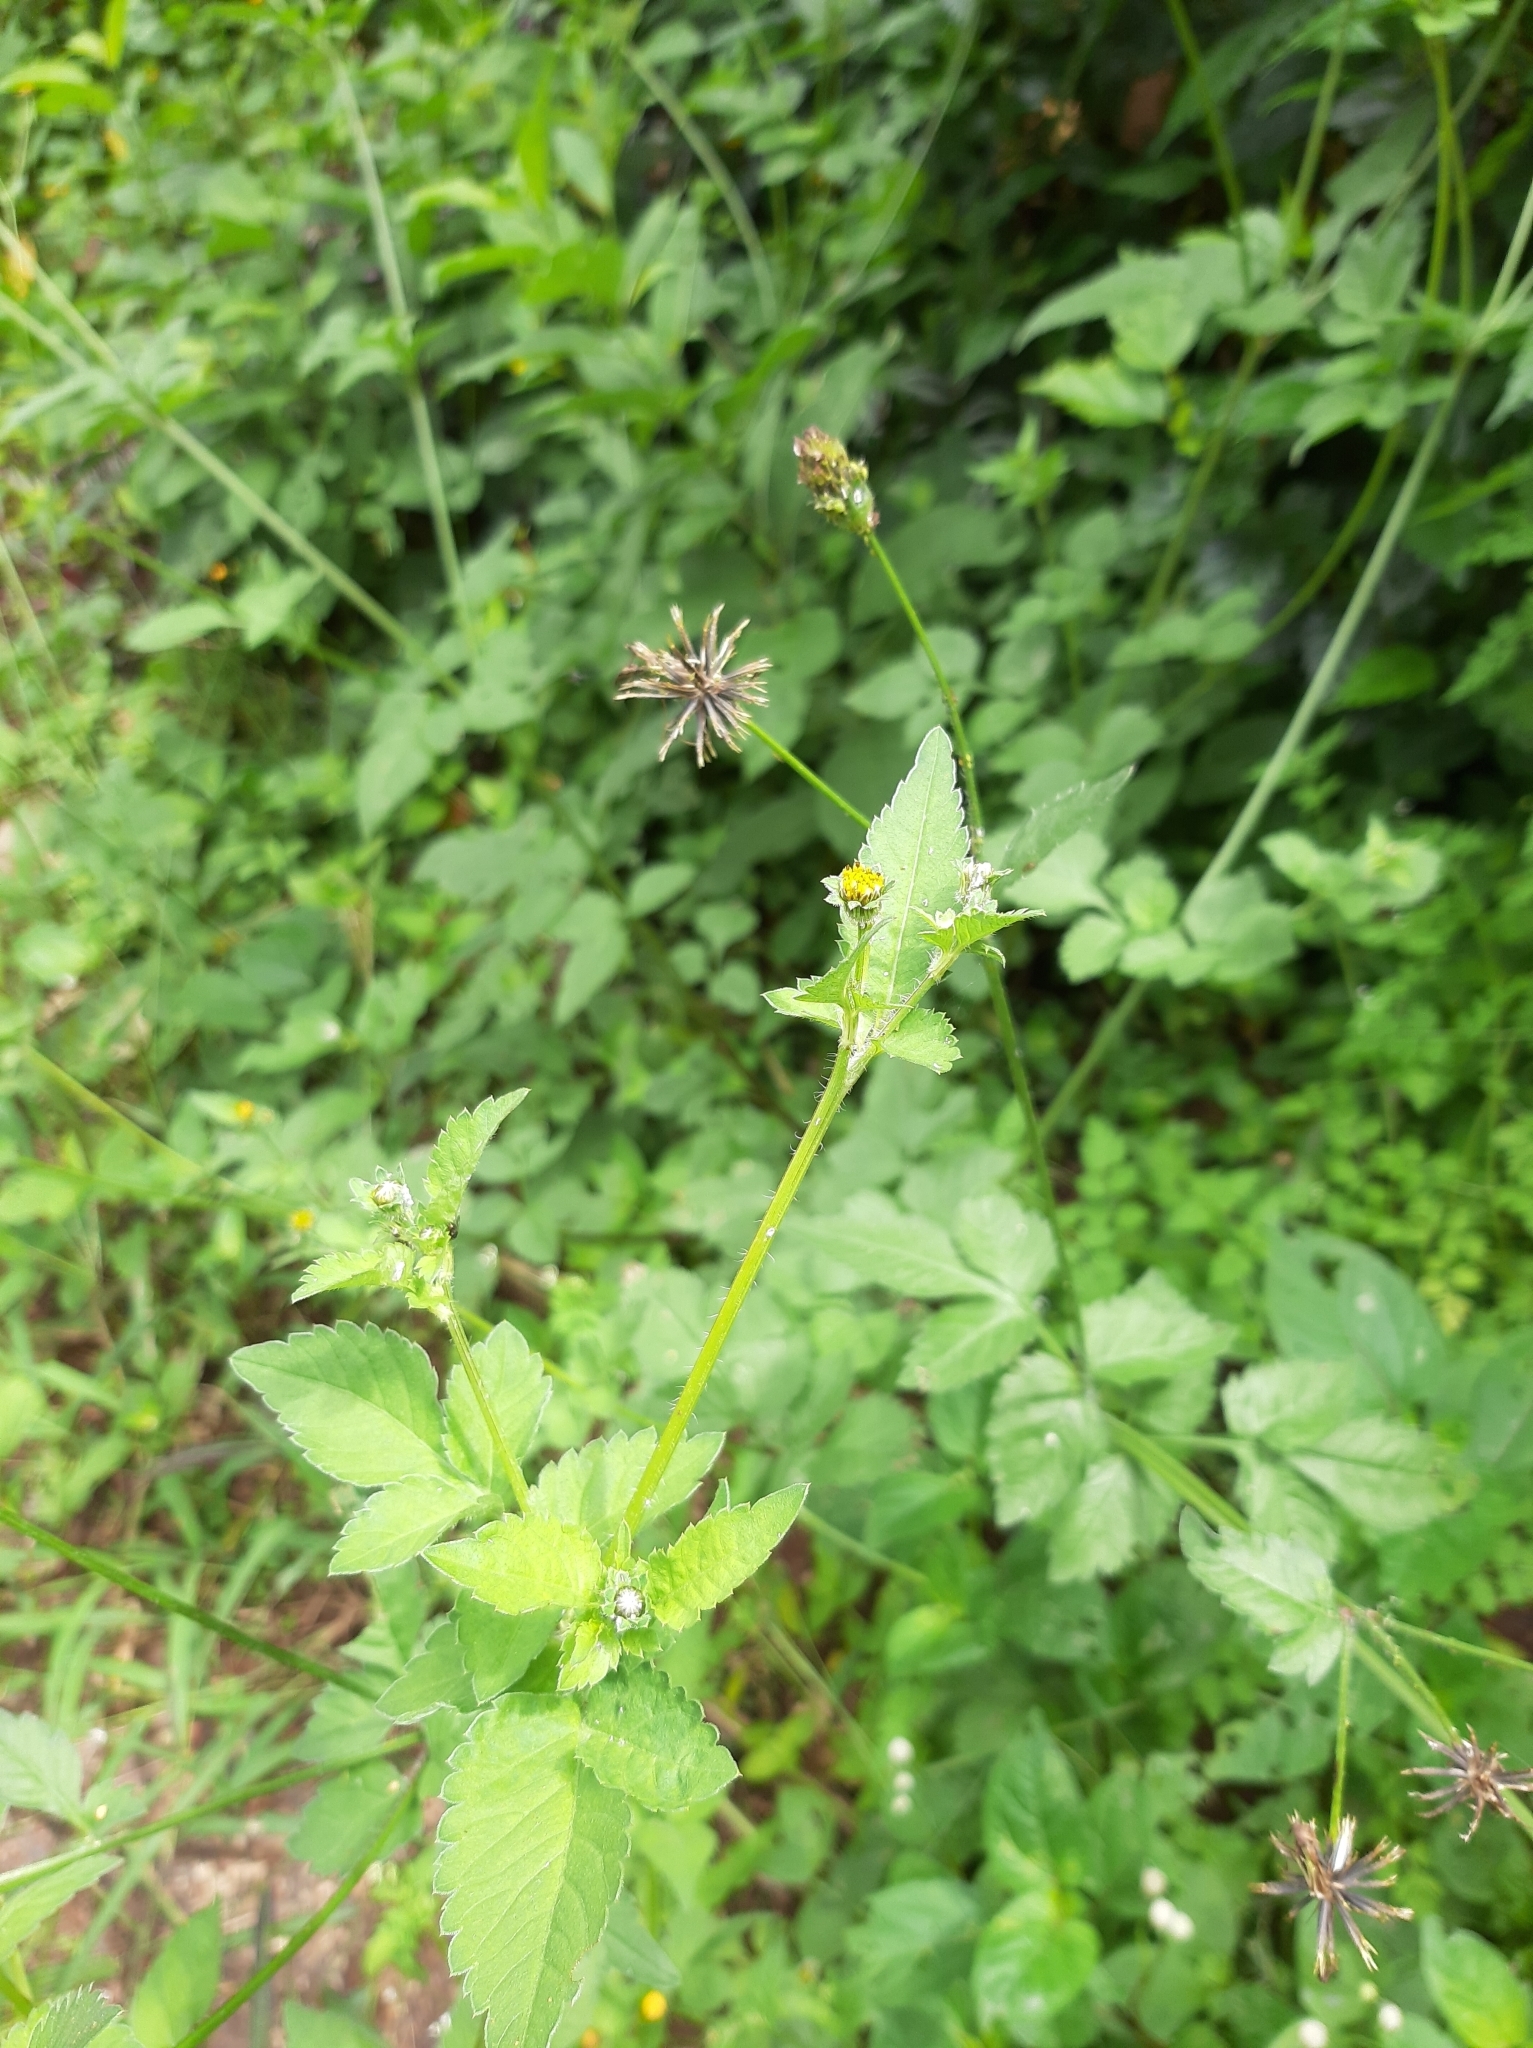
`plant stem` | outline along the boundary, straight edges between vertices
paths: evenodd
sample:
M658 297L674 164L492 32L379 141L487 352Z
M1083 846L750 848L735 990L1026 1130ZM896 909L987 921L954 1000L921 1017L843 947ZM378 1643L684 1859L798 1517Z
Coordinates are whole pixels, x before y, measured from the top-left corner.
M380 1856L416 1788L413 1774L390 1809L382 1826L327 1899L277 1951L224 2001L177 2042L174 2048L199 2048L313 1939L342 1906Z
M64 688L64 680L46 635L38 619L3 533L0 531L0 577L27 626L30 635L36 643L45 667L56 687Z
M1208 84L1201 51L1182 0L1165 0L1200 101L1225 193L1227 205L1239 238L1243 272L1247 261L1241 217L1244 211L1243 191L1220 113ZM1249 293L1249 276L1244 280Z
M1231 868L1251 838L1343 667L1354 639L1395 550L1438 449L1467 373L1470 361L1467 354L1459 361L1448 392L1438 405L1383 528L1344 613L1284 733L1244 807L1189 898L1188 908Z
M439 1310L496 1452L507 1474L518 1509L525 1515L530 1505L530 1492L518 1461L510 1450L481 1374L456 1304L449 1299Z
M1287 246L1291 253L1302 237L1309 198L1319 167L1324 140L1345 60L1347 36L1352 13L1352 0L1342 10L1308 133L1298 177L1287 206Z
M1398 1648L1377 1625L1361 1617L1368 1632L1383 1643L1388 1655L1381 1655L1371 1642L1357 1636L1355 1643L1355 1653L1392 1693L1416 1714L1426 1717L1437 1736L1453 1739L1456 1732L1444 1709Z
M928 1576L918 1569L877 1551L818 1515L806 1506L800 1510L799 1520L822 1540L875 1569L908 1579L912 1583L924 1586L929 1584Z
M13 1981L4 1971L0 1971L0 1995L8 2001L19 2016L24 2017L34 2010L34 2002Z
M1397 422L1385 434L1368 477L1346 520L1320 562L1300 588L1263 628L1263 639L1272 638L1304 611L1328 580L1363 526L1394 461L1404 430L1404 422Z
M1267 345L1266 337L1254 335L1247 338L1239 364L1230 382L1220 416L1183 500L1176 526L1167 542L1141 610L1140 625L1149 624L1160 612L1202 501L1220 461L1240 401Z
M713 180L742 240L754 277L764 325L770 329L778 320L778 302L770 265L753 220L737 186L711 142L688 113L682 101L661 74L624 39L620 53L656 103L660 105Z
M1468 1657L1497 1667L1515 1669L1533 1677L1533 1663L1509 1653L1501 1653L1484 1646L1463 1641L1402 1622L1394 1618L1379 1616L1378 1625L1386 1635L1402 1634L1452 1653Z
M825 782L805 763L759 724L755 719L746 719L745 728L749 734L763 744L773 755L854 822L865 830L871 821L832 787Z
M686 1428L726 1340L784 1218L832 1122L853 1083L850 1047L839 1046L826 1084L701 1347L626 1510L625 1519L630 1532L635 1534L656 1488L685 1435Z
M1042 1115L1040 1122L1040 1135L1046 1143L1093 1073L1110 1051L1148 993L1148 983L1140 981L1133 984L1099 1024L1086 1050Z
M444 577L467 649L473 651L477 637L465 586L431 416L414 353L414 316L407 299L391 220L370 140L347 66L338 51L329 52L337 89L346 115L368 203L378 258L390 309L408 351L401 373Z
M1354 1630L1349 1624L1344 1630L1338 1669L1338 1699L1330 1825L1329 1831L1333 1841L1339 1833L1343 1815L1349 1722L1351 1668L1354 1642Z
M0 1502L0 1524L35 1542L83 1570L104 1579L161 1610L190 1621L244 1649L324 1683L335 1684L372 1702L376 1692L366 1677L329 1666L249 1632L215 1614L169 1594L130 1573L100 1553L71 1544Z
M1135 1459L1144 1470L1160 1478L1184 1501L1198 1511L1210 1524L1243 1533L1249 1526L1245 1518L1236 1508L1158 1440L1142 1433L1120 1418L1108 1415L1105 1419L1109 1437L1116 1447Z
M215 1798L97 1836L93 1833L68 1850L0 1873L0 1895L93 1854L130 1845L158 1834L188 1827L260 1797L270 1796L299 1784L321 1780L380 1761L419 1744L419 1735L402 1736L358 1756L331 1762L305 1765L246 1784Z
M944 702L965 793L970 831L977 851L982 847L984 836L983 814L975 777L975 766L956 696L924 625L887 553L874 532L864 535L867 546L882 569L932 670Z
M40 264L35 264L33 278L42 294L112 376L146 424L167 437L403 651L443 680L451 681L424 646L344 570L303 535L194 434L160 410L151 396L135 383L116 354L57 287ZM7 295L0 292L0 311L72 367L83 370L85 363L61 338ZM0 221L0 246L14 252L22 246Z

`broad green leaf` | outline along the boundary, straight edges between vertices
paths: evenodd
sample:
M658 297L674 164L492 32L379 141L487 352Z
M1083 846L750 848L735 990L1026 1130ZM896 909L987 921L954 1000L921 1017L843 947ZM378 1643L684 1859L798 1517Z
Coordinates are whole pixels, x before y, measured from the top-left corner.
M450 1525L460 1520L485 1498L481 1487L468 1481L444 1476L401 1479L368 1496L345 1524L330 1564L330 1574L382 1571L403 1563L426 1549Z
M525 1455L541 1419L552 1385L537 1354L532 1353L520 1331L511 1322L500 1322L471 1350L484 1390L510 1454L518 1460ZM504 1477L481 1406L461 1362L455 1362L448 1380L446 1400L446 1451L454 1466L485 1488Z
M1087 1986L1101 1953L1098 1937L1090 1921L1063 1915L1054 1892L1026 1891L1003 1907L978 1936L971 1979L981 2024L987 2028L1019 2021L1032 2039L1039 2025L1074 2001Z
M1421 1945L1422 1972L1437 2008L1465 2048L1519 2048L1530 2034L1529 1992L1503 1956L1491 1944L1465 1928L1448 1934L1434 1915L1423 1922Z
M1374 1368L1398 1395L1418 1399L1438 1391L1448 1361L1442 1333L1416 1289L1393 1265L1362 1246L1346 1245L1337 1270L1335 1283L1340 1318L1354 1352Z
M32 1714L0 1710L0 1807L11 1805L79 1823L85 1820L81 1805L82 1773L78 1753L67 1735Z
M290 1853L322 1875L339 1875L349 1869L377 1836L402 1787L398 1766L381 1759L329 1778L311 1795L287 1844ZM399 1839L408 1839L412 1823L404 1816L399 1823Z
M1018 1305L1028 1308L1055 1268L1057 1254L1051 1230L1043 1217L1023 1209L1012 1196L1000 1192L966 1197L955 1212L951 1233L960 1252L971 1265L1006 1289Z
M629 1437L620 1431L580 1446L544 1467L532 1492L536 1511L553 1520L584 1527L603 1543L614 1534L654 1451L658 1435L651 1426ZM645 1510L644 1523L687 1500L713 1464L724 1441L721 1433L703 1433L683 1441Z
M577 1691L597 1685L616 1669L622 1654L622 1644L614 1626L604 1618L587 1616L576 1623L563 1638L560 1646L557 1689L561 1692Z
M1079 1485L1088 1465L1106 1450L1105 1426L1097 1408L1082 1396L1072 1371L1047 1354L1032 1354L1022 1359L999 1383L991 1407L986 1434L986 1459L996 1498L996 1516L1002 1527L1039 1517L1059 1505Z
M282 2025L286 2048L389 2048L383 2037L344 2006L330 2005L322 2009L304 2007L292 1999L285 1999L282 2006Z
M580 1758L603 1783L655 1811L672 1811L721 1792L738 1774L735 1763L696 1703L656 1667L629 1657L581 1700Z
M526 1098L526 1088L498 1097L488 1098L471 1111L460 1112L448 1120L432 1148L426 1170L423 1221L443 1229L456 1219L465 1191L485 1149L508 1115Z
M615 1901L604 1938L604 1954L607 1967L617 1971L635 1985L667 1992L674 1990L681 1982L681 1974L675 1963L650 1932L631 1894L625 1888Z
M1216 1535L1188 1508L1179 1521L1182 1550L1194 1575L1235 1612L1281 1640L1271 1660L1271 1669L1318 1683L1340 1652L1343 1632L1329 1571L1323 1559L1305 1546L1278 1536L1247 1536L1228 1531Z
M1076 984L1105 975L1117 964L1130 935L1128 926L1116 916L1093 912L1079 918L1065 935L1059 954L1060 966L1068 979Z
M1164 381L1126 369L1111 355L1089 360L1062 358L1023 386L1029 392L1042 396L1094 427L1124 427L1157 422L1165 416L1168 402Z
M1034 1710L1030 1727L1004 1746L987 1776L982 1808L983 1839L988 1852L995 1853L1002 1840L1040 1869L1040 1876L1051 1872L1062 1882L1078 1881L1083 1850L1082 1796L1074 1771L1040 1713Z
M189 1917L162 1945L137 1988L129 2008L129 2024L144 2048L171 2048L217 2003L222 1945L220 1910L217 1901Z
M600 1938L618 1889L628 1845L629 1809L625 1798L602 1784L575 1759L581 1717L573 1701L549 1696L513 1695L479 1717L453 1758L443 1790L447 1805L438 1830L437 1889L445 1895L442 1920L452 1971L462 1977L475 2011L485 2016L485 2048L543 2048L575 1990L578 1964Z
M393 1722L418 1722L444 1706L467 1712L477 1704L451 1615L436 1618L422 1643L399 1676L378 1698L377 1710Z
M1228 1428L1238 1436L1259 1438L1281 1452L1313 1448L1344 1423L1378 1411L1382 1404L1382 1391L1373 1375L1354 1361L1344 1359L1335 1363L1282 1362L1251 1367L1223 1382L1219 1394Z
M918 1007L906 1014L882 1040L882 1050L891 1057L941 1073L948 1071L962 1057L951 1022L943 1013Z
M554 1607L516 1615L504 1614L463 1592L455 1601L454 1622L463 1661L476 1700L484 1704L502 1695L521 1679L552 1637L560 1619L560 1610Z
M470 1537L430 1549L429 1561L452 1581L503 1613L522 1614L552 1607L562 1610L586 1606L594 1599L601 1583L601 1556L596 1540L584 1529L562 1525L536 1515L503 1517Z
M1131 1559L1141 1539L1141 1483L1133 1466L1123 1457L1113 1453L1089 1465L1078 1487L1067 1497L1050 1527L1049 1578L1058 1584L1114 1573Z
M935 727L923 740L911 770L871 826L859 858L885 878L886 886L869 944L864 990L873 1007L887 1011L908 997L926 980L931 949L930 919L959 905L960 865L970 849L957 789L952 748L945 732Z
M207 599L198 600L152 613L132 627L123 637L123 645L135 653L153 654L180 647L209 634L237 626L239 620L226 606Z
M1086 1306L1084 1318L1087 1357L1093 1377L1115 1386L1125 1387L1167 1378L1211 1363L1231 1338L1232 1331L1192 1308L1161 1274L1150 1269L1130 1290Z
M1423 1432L1385 1416L1373 1415L1343 1424L1311 1450L1290 1452L1291 1462L1307 1478L1333 1496L1361 1526L1381 1535L1401 1533L1446 1514L1461 1502L1464 1487L1456 1483L1446 1448Z
M83 1987L41 2004L29 2015L3 2035L4 2048L141 2048L130 2032L120 2009L107 2002L93 1989Z
M868 1280L915 1299L938 1300L971 1295L993 1295L1000 1291L992 1279L976 1272L960 1258L946 1232L934 1221L909 1215L880 1192L869 1190L856 1193L825 1234L824 1250Z
M1110 916L1112 906L1098 884L1110 856L1106 842L1095 832L1081 828L1054 846L1026 878L1025 891L1019 886L1012 889L1011 895L1049 918L1065 918L1088 908Z
M440 1453L442 1418L436 1395L436 1376L426 1352L396 1332L342 1322L331 1328L315 1328L282 1341L246 1347L231 1358L232 1368L267 1401L290 1436L319 1469L335 1479L362 1486L375 1486L406 1478L442 1476L444 1469Z
M39 1877L0 1898L0 1957L7 1957L79 1892L97 1883L102 1877L118 1867L120 1859L105 1853L87 1857Z
M1100 831L1109 818L1116 799L1135 773L1133 767L1126 767L1102 779L1077 783L1030 809L1016 824L1003 828L987 842L987 857L1013 872L1005 892L1008 901L1030 907L1031 871L1058 847L1079 834L1088 834L1106 847Z
M763 1564L790 1528L806 1496L807 1486L793 1485L748 1505L726 1509L688 1527L670 1549L649 1558L646 1591L652 1613L663 1626L683 1630L731 1593Z
M901 1369L899 1385L925 1393L948 1393L989 1375L1010 1363L1038 1328L1038 1317L1002 1299L965 1302L938 1309L919 1327Z
M867 1919L847 1932L846 1944L866 1988L876 1993L879 2003L895 2004L918 1997L935 1952L969 1940L979 1916L974 1894L969 1886L947 1876L911 1879L876 1891L868 1901Z

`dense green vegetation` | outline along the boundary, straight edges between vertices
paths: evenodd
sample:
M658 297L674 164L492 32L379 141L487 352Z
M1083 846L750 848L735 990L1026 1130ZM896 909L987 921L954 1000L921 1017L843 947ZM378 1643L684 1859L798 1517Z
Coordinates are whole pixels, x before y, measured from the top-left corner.
M0 1873L0 1991L9 2048L191 2048L232 1996L226 2042L410 2042L409 1985L446 1986L433 1865L455 1941L450 2048L557 2041L1220 2048L1521 2048L1533 2031L1533 1819L1498 1763L1489 1806L1422 1812L1423 1733L1533 1759L1533 1549L1521 1501L1533 1459L1530 825L1533 617L1533 108L1524 0L1198 0L804 0L634 8L29 2L0 22L0 1316L0 1801L17 1812ZM670 706L614 696L672 640L671 607L771 665L740 752L659 751ZM1374 1978L1349 1942L1318 1981L1314 1917L1261 1894L1353 1814L1359 1853L1401 1842ZM728 1335L646 1530L639 1474L817 1102L825 1139ZM264 1837L320 1882L293 1912L274 1878L252 1935L176 1892L176 1858ZM528 1790L574 1817L569 1870L531 1876ZM341 1928L333 2007L294 1951ZM866 500L836 451L795 461L811 427L867 462ZM542 1514L565 1548L508 1565ZM935 914L889 934L902 889Z

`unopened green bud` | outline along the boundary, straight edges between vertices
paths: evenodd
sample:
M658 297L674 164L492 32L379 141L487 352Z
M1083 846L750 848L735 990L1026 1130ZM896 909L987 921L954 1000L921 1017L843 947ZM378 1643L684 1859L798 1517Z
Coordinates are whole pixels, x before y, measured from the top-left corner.
M811 427L794 440L793 447L798 463L798 482L810 491L813 508L831 522L866 538L880 522L866 464L851 457L842 441L817 427Z

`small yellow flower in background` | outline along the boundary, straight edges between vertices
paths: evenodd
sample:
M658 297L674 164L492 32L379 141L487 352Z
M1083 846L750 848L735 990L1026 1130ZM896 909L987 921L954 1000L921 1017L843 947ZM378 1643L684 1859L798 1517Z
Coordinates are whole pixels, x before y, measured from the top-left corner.
M657 1990L650 1990L644 1994L639 2003L639 2012L642 2019L648 2022L657 2022L665 2017L668 2010L668 2002L664 1994Z
M216 584L221 583L227 579L230 573L228 564L222 561L217 561L210 568L207 573L208 580Z
M108 124L102 131L102 140L107 153L119 164L126 162L130 155L129 145L120 132Z
M257 1113L257 1105L249 1099L240 1099L233 1104L232 1114L236 1121L246 1123L253 1121Z
M580 2037L579 2048L600 2048L601 2036L598 2030L593 2027L587 2027Z
M8 292L19 300L24 300L29 293L36 274L35 246L30 237L22 234L18 244L8 246L0 260L0 275Z
M292 1211L288 1219L290 1226L297 1231L305 1232L313 1228L316 1220L315 1213L309 1208L301 1207Z

